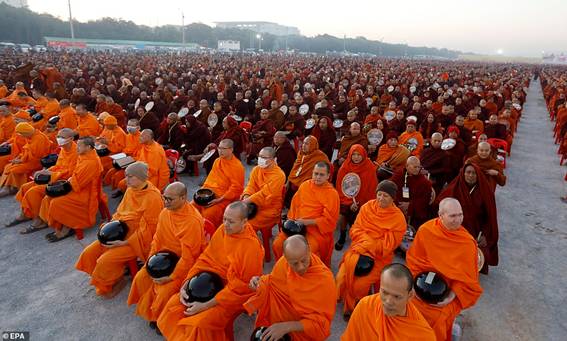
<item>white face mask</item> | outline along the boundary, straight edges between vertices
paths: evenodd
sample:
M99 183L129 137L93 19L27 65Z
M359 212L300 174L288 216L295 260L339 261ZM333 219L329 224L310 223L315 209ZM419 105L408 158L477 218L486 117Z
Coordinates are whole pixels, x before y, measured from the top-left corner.
M258 157L258 165L259 167L264 168L268 167L268 159L260 157Z
M127 126L127 132L131 134L135 133L135 131L136 133L138 129L137 127Z
M69 141L69 140L70 139L66 138L57 137L56 140L57 140L57 144L60 146L62 146L66 145Z

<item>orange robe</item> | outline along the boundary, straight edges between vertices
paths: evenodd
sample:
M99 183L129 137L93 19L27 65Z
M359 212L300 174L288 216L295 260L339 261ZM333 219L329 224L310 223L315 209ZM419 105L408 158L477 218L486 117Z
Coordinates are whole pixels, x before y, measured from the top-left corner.
M40 121L34 122L31 123L33 127L40 130L44 130L45 127L47 123L48 119L56 115L60 112L60 107L59 103L56 99L52 99L47 101L45 105L40 112L43 116L43 117Z
M330 162L327 156L323 151L319 150L318 142L315 137L311 136L305 139L304 143L309 143L313 144L310 146L311 152L305 155L301 149L299 152L297 158L289 174L288 179L290 183L298 187L304 182L311 179L314 167L316 163L320 161L324 161L330 164Z
M411 155L417 156L421 155L421 151L422 151L424 146L424 142L423 137L419 131L416 131L412 133L405 131L400 135L399 139L399 143L400 145L404 145L408 144L410 139L415 139L417 142L416 150L415 148L411 153Z
M218 304L211 308L192 316L184 316L186 307L180 303L178 294L173 295L168 302L158 319L158 326L166 339L170 341L220 341L233 339L232 331L235 318L244 311L243 304L254 294L248 287L251 278L262 274L264 251L255 231L250 224L246 224L242 233L229 235L225 233L225 229L223 225L218 228L211 239L210 243L186 276L187 280L204 271L214 272L220 276L224 283L224 288L214 297Z
M136 157L141 146L139 139L140 135L139 131L133 134L128 133L126 136L126 144L122 151L124 153L127 155L135 158ZM106 185L112 185L113 189L117 188L118 184L125 178L125 170L118 170L114 168L110 168L106 173L104 177L103 183Z
M100 200L106 200L102 192L100 176L102 171L102 166L99 158L95 151L93 150L78 156L77 164L69 180L72 187L72 191L64 196L53 198L46 196L42 201L40 212L40 216L42 220L47 222L49 226L59 230L63 226L75 229L85 229L90 227L96 222L96 214Z
M249 222L256 231L265 228L271 228L281 221L281 213L283 202L283 190L286 180L285 173L275 164L270 168L254 167L251 173L248 184L244 190L243 194L251 196L248 198L259 207L256 216L252 219Z
M358 304L350 318L346 329L344 333L341 337L341 341L357 341L364 340L387 341L412 341L416 340L425 341L436 341L435 334L425 319L416 307L411 299L406 306L406 316L388 316L384 313L381 299L379 294L375 294L362 299Z
M43 198L46 196L45 191L46 185L37 185L34 181L30 181L21 186L15 198L20 202L22 211L25 216L32 219L39 217L40 208ZM58 155L57 161L55 165L49 168L51 175L50 183L54 182L60 179L68 179L72 175L78 161L77 147L76 143L71 142L71 148L68 150L62 148Z
M0 144L1 144L9 140L12 136L14 134L16 123L14 116L10 115L6 117L0 117Z
M148 180L161 191L162 191L169 182L169 167L167 163L167 159L163 147L155 141L148 145L147 144L141 145L135 160L144 162L148 164ZM126 185L125 178L119 182L118 187L123 193L126 189Z
M74 130L77 129L78 124L77 120L77 116L75 110L71 107L70 106L61 110L59 114L60 119L57 124L57 129L69 128Z
M483 133L484 129L484 124L481 120L477 119L473 120L468 118L465 118L464 124L465 128L469 129L473 134L474 135L478 134L479 133Z
M195 205L204 217L212 222L216 228L221 224L225 208L232 202L239 199L244 187L245 171L243 166L240 160L234 156L229 159L217 158L214 162L211 171L208 175L202 187L212 190L217 198L224 196L224 200L217 204L210 207L204 207Z
M276 323L291 321L299 321L303 327L303 332L289 333L293 340L304 341L326 340L330 335L330 329L336 306L336 302L328 298L333 296L335 289L333 274L325 264L315 255L311 254L311 263L304 275L299 275L291 269L285 257L280 258L276 263L271 273L261 277L261 284L255 295L243 305L249 314L258 311L255 326L269 326Z
M387 208L381 208L378 202L375 198L362 206L354 224L351 228L349 234L352 241L350 248L345 252L336 277L338 299L343 299L345 312L352 312L358 301L369 294L370 288L374 283L375 291L379 289L380 275L383 267L391 263L393 259L393 252L400 244L407 228L406 220L402 211L393 204ZM374 266L369 274L358 277L353 274L360 255L366 255L374 259Z
M477 244L475 240L463 226L453 231L448 230L441 224L440 219L436 218L427 222L420 227L413 242L406 255L407 266L414 276L427 271L435 271L443 277L452 291L456 294L456 298L450 303L443 307L435 307L419 299L414 299L414 303L435 332L438 340L450 340L454 320L462 309L466 309L474 305L483 291L479 283L479 274L477 268Z
M111 248L104 247L97 239L84 249L75 265L76 269L91 275L91 284L95 286L98 295L102 295L111 291L113 286L123 276L124 268L128 261L137 259L146 260L148 255L160 212L163 207L160 191L155 188L150 182L143 189L127 189L122 200L111 219L125 222L128 227L127 245Z
M316 225L308 225L306 237L313 253L318 254L324 263L330 266L333 247L333 235L339 215L340 205L340 201L339 196L333 185L328 182L320 186L315 185L313 180L308 180L301 185L293 197L288 215L288 219L292 220L297 218L310 219L315 219ZM282 231L277 236L272 245L276 260L283 255L283 243L287 237Z
M17 156L22 162L18 164L9 164L5 166L4 171L0 179L0 186L11 186L19 189L22 185L29 181L29 176L33 174L36 171L41 169L40 159L48 154L51 147L51 143L47 137L41 132L36 129L33 134L26 142L21 151Z
M11 138L9 138L6 142L11 145L11 153L8 155L0 156L0 170L3 174L4 169L10 162L10 161L18 156L26 143L26 139L18 134L13 134Z
M395 169L401 166L405 166L407 159L411 154L408 149L401 145L394 148L389 147L388 144L383 144L379 149L376 161L379 167L384 163L388 164L394 169Z
M179 292L183 280L207 245L204 230L204 220L198 211L187 201L184 206L175 212L164 208L158 217L157 229L152 241L149 256L163 250L169 250L180 257L174 271L170 276L171 281L164 284L155 284L144 266L136 275L133 281L128 299L128 305L137 304L136 314L148 321L156 321L169 299Z
M493 158L489 156L487 159L482 159L477 155L465 160L465 164L472 163L477 165L484 171L491 169L497 170L499 175L493 176L485 174L488 181L493 191L495 191L496 185L505 186L507 177L504 174L502 164L497 161Z
M101 127L95 116L89 113L88 112L85 116L81 117L82 116L77 116L77 121L78 125L77 130L79 134L79 137L85 137L89 136L94 137L99 136L101 131Z
M8 89L6 85L2 85L1 87L0 85L0 99L4 99L2 98L6 97L7 93L8 93Z
M339 169L337 175L336 188L339 195L341 205L347 205L349 206L353 204L353 198L347 197L342 190L342 182L345 176L350 173L355 173L360 177L361 183L360 190L354 199L356 200L358 207L360 207L376 197L375 191L378 184L376 176L376 170L377 166L368 158L366 149L361 144L354 144L350 149L345 159L345 161ZM352 161L352 156L354 152L359 153L363 159L359 164L354 164Z
M106 139L106 145L109 150L111 155L114 154L121 153L126 144L126 133L119 127L117 126L112 130L105 128L102 132L99 137ZM103 166L103 174L106 174L107 171L112 168L112 160L109 156L101 157L101 162Z

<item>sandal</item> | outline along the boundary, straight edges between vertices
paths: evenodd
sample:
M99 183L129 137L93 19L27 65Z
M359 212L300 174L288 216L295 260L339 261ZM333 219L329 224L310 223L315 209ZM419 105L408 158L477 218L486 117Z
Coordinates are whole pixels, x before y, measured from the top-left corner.
M47 225L33 226L31 225L19 231L19 233L23 235L28 234L30 234L44 229L47 228Z
M27 221L31 220L30 218L20 219L15 218L10 222L5 224L5 227L12 227L20 224Z
M54 231L53 234L48 234L46 237L48 241L48 242L52 243L60 241L69 237L75 234L75 231L71 229L70 229L68 233L60 237L59 236L58 237Z

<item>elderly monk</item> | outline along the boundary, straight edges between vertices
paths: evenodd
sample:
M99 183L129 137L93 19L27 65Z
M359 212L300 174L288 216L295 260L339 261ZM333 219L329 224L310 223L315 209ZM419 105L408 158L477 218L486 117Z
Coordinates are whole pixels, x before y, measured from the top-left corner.
M164 149L161 145L154 140L154 134L152 130L148 129L144 129L139 135L140 147L135 159L146 163L149 168L148 174L150 182L161 191L169 182L170 171ZM126 190L126 183L124 179L119 182L118 187L118 191L111 196L118 197Z
M41 120L32 123L35 129L43 130L49 118L53 117L59 113L61 109L59 101L55 97L53 93L49 92L46 95L47 102L41 105L40 108L39 113L41 113L43 117Z
M341 337L341 341L353 341L366 340L387 341L391 340L408 341L418 340L429 341L436 341L435 334L425 319L414 304L413 278L411 273L407 267L401 264L393 263L383 268L380 280L380 289L379 294L368 296L362 299L355 308L344 333Z
M395 171L390 180L396 184L399 190L395 199L398 205L405 215L408 223L418 227L429 219L429 209L430 205L434 199L434 195L432 191L432 184L422 172L422 167L419 159L415 156L410 156L406 162L406 168Z
M424 148L420 156L420 160L422 167L429 175L429 179L431 182L436 193L440 193L442 189L447 181L447 173L451 171L445 151L440 148L443 140L443 137L441 133L436 132L431 135L430 144L428 147Z
M347 160L351 147L356 144L361 145L365 150L368 146L368 141L366 136L361 133L361 127L358 122L354 122L350 124L349 130L349 134L342 137L340 142L340 146L338 155L338 159L335 161L337 168L341 165Z
M94 137L99 136L101 131L101 127L98 122L95 116L88 112L84 104L78 104L76 107L77 121L78 125L77 130L79 137L85 137L90 136Z
M439 218L433 219L427 222L420 227L413 242L406 255L407 265L414 277L423 272L433 271L442 276L451 290L447 298L434 306L417 298L414 302L436 334L437 340L450 340L454 321L461 311L474 305L483 291L479 283L477 252L477 242L461 224L463 220L463 212L461 206L455 198L445 198L439 204Z
M233 153L234 144L232 140L228 139L224 139L219 144L217 148L219 156L214 162L213 166L202 187L212 190L216 196L207 207L196 206L204 218L212 222L215 227L221 225L225 208L232 202L239 199L244 188L245 171L241 162Z
M70 101L67 99L62 99L59 104L61 109L58 115L60 119L57 123L57 128L59 129L68 128L73 129L77 129L78 124L77 119L77 115L75 109L70 105Z
M338 223L340 234L339 238L335 245L336 250L342 250L346 241L347 224L352 225L354 222L361 206L375 197L375 189L378 184L376 174L376 166L368 157L366 149L362 145L354 144L350 149L347 158L338 171L336 187L340 200L340 214ZM343 191L343 180L347 174L356 174L360 179L360 187L355 197L347 196Z
M376 162L379 166L385 165L389 165L393 170L400 168L404 166L407 159L411 154L409 150L398 142L398 137L396 131L390 131L386 137L386 143L381 146L378 151Z
M266 228L270 229L275 225L280 222L283 199L283 190L286 180L285 175L281 169L277 166L275 159L275 150L271 147L263 147L258 154L258 165L252 169L248 183L241 197L242 201L247 204L254 203L258 208L256 216L248 222L257 231Z
M16 121L10 110L7 106L3 105L0 108L0 144L7 142L12 136L15 131Z
M45 196L45 191L46 185L38 185L33 180L24 184L20 189L16 195L16 200L20 202L21 206L21 214L6 226L12 226L31 219L33 220L30 226L20 231L21 234L26 234L38 231L48 226L39 218L39 214L42 201ZM35 173L50 175L49 183L52 183L60 179L67 179L72 175L76 165L78 157L76 144L73 140L75 133L72 129L64 128L57 133L57 141L58 145L61 149L58 155L56 164L48 169L41 170Z
M135 158L136 157L141 146L140 139L140 128L139 123L137 119L130 119L126 128L127 130L126 143L122 151L124 153L128 156ZM111 184L113 189L117 188L120 181L124 179L125 173L123 169L118 170L114 168L110 168L106 173L104 177L103 183L107 185Z
M464 127L465 127L470 130L473 135L475 136L480 133L484 132L484 123L480 120L477 118L478 114L476 110L472 109L473 110L469 110L467 117L464 122Z
M96 140L97 144L101 147L107 147L111 154L121 153L126 144L126 134L117 124L117 119L113 116L109 116L104 119L104 129L100 135ZM112 160L109 155L101 157L101 162L103 166L103 173L105 174L112 166Z
M472 163L477 165L486 175L491 187L494 192L497 185L504 186L506 183L506 177L504 174L502 165L494 159L491 155L491 145L487 142L479 142L477 149L477 155L470 158L466 160L465 164Z
M328 298L333 296L335 289L333 274L330 270L316 255L312 253L305 237L300 235L294 235L285 240L283 246L284 256L277 261L271 273L267 275L253 277L250 282L249 287L257 293L243 305L248 313L258 312L255 323L256 327L263 326L268 327L261 336L266 339L279 340L287 334L295 340L326 340L330 335L330 329L336 306L335 301Z
M384 180L376 187L376 198L362 206L354 225L350 228L351 245L343 257L336 278L338 299L344 302L344 316L348 318L359 300L368 295L373 284L376 289L379 283L381 270L386 265L392 262L394 250L399 246L407 227L405 218L400 209L395 206L394 202L398 189L394 182ZM374 266L366 276L355 276L355 269L359 260L362 255L370 257L374 260Z
M99 201L107 199L102 192L100 176L101 178L102 167L100 160L94 149L94 139L90 137L87 137L78 139L77 146L78 157L76 166L68 180L72 188L71 192L63 196L53 198L46 196L42 201L39 215L42 220L56 230L46 235L46 239L50 242L56 242L66 238L74 234L76 229L85 229L90 227L96 222L96 214L99 205Z
M145 261L148 257L151 242L155 232L159 214L163 207L160 191L148 181L148 165L142 162L136 162L126 167L126 180L129 187L111 219L124 222L128 227L128 234L126 240L109 242L112 245L105 245L96 240L84 249L75 265L77 269L91 275L91 284L95 286L97 294L111 299L124 287L125 283L123 275L125 267L128 261L140 259Z
M418 156L420 155L423 149L424 145L424 140L422 134L416 130L416 125L417 125L416 121L412 119L408 119L406 125L406 131L401 134L399 138L399 144L406 146L411 153L411 155Z
M333 234L339 217L340 203L339 195L333 186L329 181L330 175L330 166L328 162L320 161L315 164L312 174L312 179L302 183L298 190L293 197L290 209L287 215L288 219L293 220L305 226L307 231L307 238L313 252L319 255L322 261L328 266L330 265L333 248ZM281 231L273 242L273 249L275 258L278 259L282 256L283 242L288 237Z
M289 175L296 159L297 153L291 144L284 131L279 131L274 134L273 142L275 148L277 164L282 170L287 178Z
M263 249L259 240L251 225L247 223L247 206L241 202L233 202L225 208L223 223L214 234L209 244L188 273L179 294L171 297L158 319L158 326L167 340L210 341L232 340L233 322L238 315L243 312L243 304L254 294L248 285L252 277L261 275L263 262ZM215 273L221 277L225 287L210 300L206 302L188 302L189 298L185 291L187 284L191 278L204 271Z
M51 143L47 137L40 131L32 127L29 123L21 122L16 125L15 130L15 134L25 139L25 143L18 154L4 168L3 174L0 178L0 197L6 196L11 194L15 194L20 187L28 181L30 175L41 168L40 159L48 154L51 147Z
M187 273L193 266L207 244L204 231L204 220L200 214L187 200L187 188L182 182L174 182L166 187L163 196L165 207L158 216L157 228L152 241L149 254L150 256L162 250L168 250L178 255L179 259L171 276L154 279L147 272L145 266L139 271L134 278L128 299L128 305L136 304L136 314L148 321L152 327L156 327L158 318L169 299L178 292Z

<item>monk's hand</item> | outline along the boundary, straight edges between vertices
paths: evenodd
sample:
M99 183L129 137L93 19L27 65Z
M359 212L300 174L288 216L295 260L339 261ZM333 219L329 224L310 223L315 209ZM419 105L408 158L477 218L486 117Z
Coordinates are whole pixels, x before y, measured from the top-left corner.
M49 175L52 173L49 170L45 169L37 171L34 174L34 176L41 174L42 175Z
M167 276L159 278L153 278L153 282L156 284L161 285L165 284L171 281L172 281L171 277Z
M203 311L208 309L208 306L206 301L205 303L199 302L190 302L192 303L188 303L187 308L183 313L187 316L192 316L197 314Z
M449 304L456 298L456 294L452 291L450 291L448 296L442 301L436 304L434 304L434 306L441 307L443 307Z
M266 329L262 335L262 341L277 341L283 338L283 336L291 331L288 322L280 322L278 323L272 324L271 326Z
M486 247L487 245L487 241L485 236L483 235L482 234L478 240L478 246L482 248Z
M181 286L179 295L180 297L180 303L187 307L190 303L188 302L189 298L188 294L186 292L187 285L189 284L189 281L187 281Z
M14 164L21 164L22 162L20 158L16 158L12 160L11 163Z
M113 248L123 246L128 244L128 242L126 241L117 240L113 241L106 242L108 243L106 244L101 244L108 248Z
M219 203L224 200L221 196L220 198L216 198L211 201L206 207L210 207L215 205Z
M243 194L240 199L242 201L247 204L249 203L249 200L246 200L251 196L247 194Z
M500 173L498 171L493 169L490 169L485 171L486 173L487 174L492 176L496 176Z
M253 276L250 281L249 284L249 288L254 291L255 291L259 288L260 282L260 277L258 276Z

